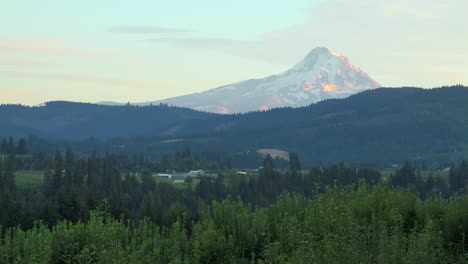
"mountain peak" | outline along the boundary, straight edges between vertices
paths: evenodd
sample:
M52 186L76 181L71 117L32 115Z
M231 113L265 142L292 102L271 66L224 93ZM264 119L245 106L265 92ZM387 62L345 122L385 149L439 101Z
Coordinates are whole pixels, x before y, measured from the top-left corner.
M291 70L296 71L306 71L312 69L316 65L322 65L320 66L326 65L330 63L339 63L338 60L349 64L348 59L344 56L343 56L332 50L326 47L316 47L309 52L304 58L304 59L297 63Z
M330 54L337 53L335 52L329 48L325 47L316 47L312 49L309 53L309 54L316 53L328 53Z
M313 49L299 62L287 71L264 78L244 81L216 88L200 93L168 99L161 102L172 105L192 108L203 111L222 113L235 113L269 109L279 107L297 107L304 106L324 100L335 98L343 98L362 91L376 88L381 86L360 69L351 64L347 58L326 47L318 47Z
M316 57L314 56L319 56L332 57L336 57L338 58L345 57L343 56L331 49L326 47L317 47L315 48L314 48L308 53L304 59L305 60L307 60Z

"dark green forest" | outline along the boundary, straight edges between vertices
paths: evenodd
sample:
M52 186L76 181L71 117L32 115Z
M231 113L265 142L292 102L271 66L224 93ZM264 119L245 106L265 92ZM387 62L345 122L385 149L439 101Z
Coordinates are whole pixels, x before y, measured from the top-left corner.
M5 140L0 166L0 224L1 228L0 263L466 263L468 259L468 243L465 238L468 231L468 161L452 164L447 178L424 174L409 161L386 177L373 168L352 166L342 162L324 167L303 168L299 155L291 153L287 169L278 169L269 155L260 164L262 169L248 175L238 174L227 166L215 163L204 163L188 149L164 156L161 160L152 162L143 156L90 155L82 156L68 148L53 155L32 154L25 148L26 154L16 154L21 148L23 140ZM170 183L156 181L152 171L169 168L192 169L213 167L213 176L187 178L182 188ZM16 171L33 168L40 165L45 171L42 185L38 188L18 187L15 182Z
M63 102L51 102L43 106L31 107L12 105L0 106L0 136L16 135L26 137L34 135L33 149L37 152L48 151L52 154L58 147L71 146L78 152L90 154L94 151L101 153L142 153L146 156L157 159L163 154L188 146L197 153L210 153L214 156L223 155L227 157L243 159L243 157L231 157L237 153L247 153L264 148L291 151L299 154L307 164L324 165L344 160L356 164L379 164L385 166L402 163L407 160L433 167L447 166L452 162L461 162L468 153L468 103L468 89L462 85L432 89L410 88L381 88L360 93L345 99L326 100L303 108L281 108L268 111L231 115L219 115L164 105L148 106L108 106Z

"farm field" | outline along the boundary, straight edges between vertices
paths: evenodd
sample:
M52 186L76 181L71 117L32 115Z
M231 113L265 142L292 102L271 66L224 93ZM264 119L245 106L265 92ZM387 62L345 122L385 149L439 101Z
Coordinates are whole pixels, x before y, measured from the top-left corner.
M18 188L20 188L24 189L29 188L33 189L38 188L42 185L43 179L43 171L31 170L24 170L20 171L15 172L15 181Z

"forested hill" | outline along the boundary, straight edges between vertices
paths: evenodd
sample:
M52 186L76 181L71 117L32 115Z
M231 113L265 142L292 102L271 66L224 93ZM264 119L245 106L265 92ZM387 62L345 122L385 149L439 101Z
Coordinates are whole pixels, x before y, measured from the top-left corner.
M400 163L406 160L416 160L442 161L459 160L468 154L468 88L459 86L426 90L417 88L383 88L365 92L340 100L329 100L306 107L293 109L289 108L231 116L217 116L195 122L189 121L178 127L177 134L173 135L174 142L160 141L151 138L132 140L132 144L124 144L115 141L115 146L126 145L136 151L146 150L148 154L159 149L167 150L188 146L197 151L215 151L236 153L268 148L297 152L307 162L336 162L342 160L353 162L367 162ZM148 141L152 143L151 147L146 148Z
M162 104L161 105L140 107L128 105L122 106L108 106L92 104L57 101L47 103L42 106L31 107L18 105L0 105L0 136L18 136L33 135L51 139L63 139L78 140L92 137L104 139L119 137L123 138L171 133L166 129L174 127L179 123L191 120L198 120L207 118L216 114L200 112L185 108L172 107Z
M311 161L337 161L341 160L354 161L395 161L425 159L450 159L460 157L468 152L468 88L459 86L429 90L414 88L378 89L361 93L342 100L330 100L299 109L278 109L263 113L254 113L233 117L216 117L216 122L204 125L203 129L215 131L211 136L191 140L195 145L199 139L200 148L208 137L213 144L236 152L249 149L273 148L296 152Z
M239 115L218 115L194 111L189 109L160 106L141 107L129 106L105 106L59 102L50 103L42 107L0 106L0 134L5 135L32 134L53 139L83 139L91 136L106 139L118 137L123 139L108 141L106 149L141 152L151 154L189 146L195 151L213 151L233 153L244 152L265 148L272 148L296 152L309 161L319 161L324 162L346 160L351 162L370 161L399 162L403 160L434 159L455 159L468 153L468 88L459 86L434 89L406 88L384 88L363 92L345 99L327 100L307 107L275 109L267 112L256 112Z

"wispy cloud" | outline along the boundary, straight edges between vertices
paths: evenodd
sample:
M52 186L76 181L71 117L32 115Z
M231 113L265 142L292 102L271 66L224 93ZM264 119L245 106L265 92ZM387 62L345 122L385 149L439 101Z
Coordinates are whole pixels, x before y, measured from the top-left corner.
M203 48L209 48L223 46L235 46L254 45L259 42L253 41L239 40L223 38L198 37L197 37L162 37L158 38L152 38L147 41L154 42L161 42L175 45L179 45L188 47Z
M410 1L400 0L391 1L377 0L337 0L325 2L308 10L310 18L304 23L272 31L259 36L257 40L249 41L203 37L181 37L173 36L151 39L150 42L170 45L181 48L205 50L225 53L249 59L284 65L292 65L315 46L327 46L348 56L353 63L361 67L385 85L441 85L441 80L423 66L430 64L441 69L458 67L462 69L468 68L468 20L463 11L468 8L468 2L464 0L431 1L419 0ZM452 77L458 80L458 72L445 73L444 82ZM407 68L413 68L412 76L405 75ZM464 82L468 82L468 72L464 72Z
M95 58L99 57L99 53L94 51L83 49L70 47L66 45L64 41L58 39L48 38L29 38L25 39L0 39L0 52L4 52L9 53L14 52L25 53L29 53L43 55L66 56L72 57L89 58Z
M267 45L266 44L264 39L256 40L240 40L224 38L200 37L161 37L157 38L153 38L146 40L151 43L168 45L180 48L202 50L223 53L248 59L265 61L274 64L284 64L284 61L280 61L276 56L272 56L271 46Z
M48 68L60 66L61 64L57 62L53 61L32 60L30 59L16 58L8 56L0 56L0 66L5 67L14 67L31 68L35 68L39 67L43 68L46 67Z
M59 57L81 59L92 61L124 61L128 62L133 61L144 61L148 58L136 52L132 53L126 52L113 52L106 50L99 50L95 48L89 48L63 39L47 37L13 38L2 38L0 35L0 66L37 66L46 65L51 66L52 64L58 66L57 60L50 61L51 57ZM187 32L180 28L177 32ZM41 62L36 61L35 59L41 59ZM162 30L169 32L169 29ZM145 28L141 28L141 33ZM146 31L149 32L149 27Z
M91 76L78 75L55 73L39 73L35 72L13 71L0 71L0 76L10 78L21 78L58 81L66 81L78 83L87 83L102 84L114 86L118 86L140 88L155 88L150 84L145 82L132 80L110 78Z
M108 31L114 33L136 34L183 34L190 33L190 31L186 29L180 28L161 27L157 26L120 26L122 27L117 27L109 29Z

